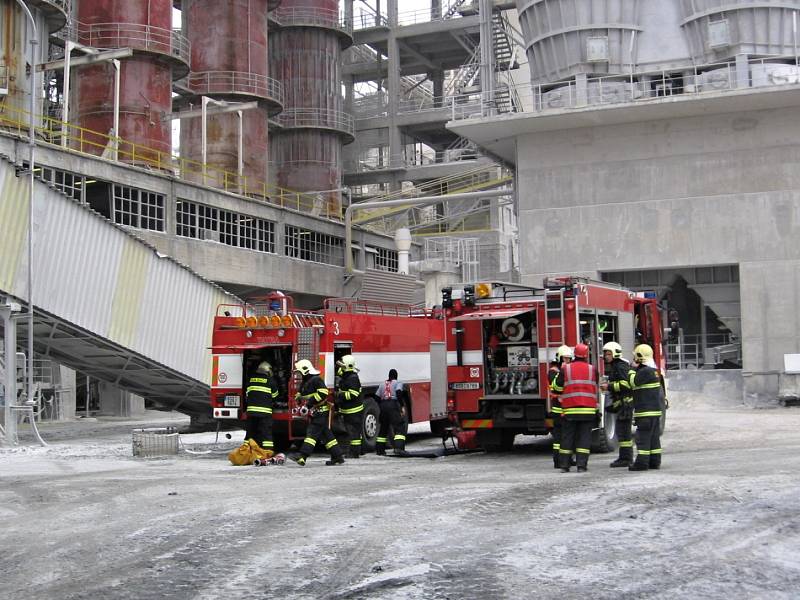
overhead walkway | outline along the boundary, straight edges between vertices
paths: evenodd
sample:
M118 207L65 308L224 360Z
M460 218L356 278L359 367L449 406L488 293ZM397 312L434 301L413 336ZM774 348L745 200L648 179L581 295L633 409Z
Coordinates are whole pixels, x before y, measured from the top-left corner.
M213 319L218 304L239 300L112 222L37 179L34 191L33 210L33 286L35 351L66 366L146 398L161 406L195 416L208 416L211 363L210 348ZM15 166L7 157L0 157L0 296L7 296L25 306L27 302L29 176L17 177ZM27 338L27 318L18 322L19 340Z

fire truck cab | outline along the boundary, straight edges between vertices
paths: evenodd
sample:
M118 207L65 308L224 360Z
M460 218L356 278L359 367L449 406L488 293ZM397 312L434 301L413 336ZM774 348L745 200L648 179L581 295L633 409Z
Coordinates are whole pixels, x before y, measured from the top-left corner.
M379 424L379 398L390 369L395 368L405 386L404 401L409 422L445 420L445 379L439 376L433 383L431 374L445 372L444 327L443 315L406 305L380 303L347 299L328 299L322 311L295 310L291 297L275 291L264 298L239 305L219 305L215 318L212 341L212 369L211 404L213 418L224 420L246 420L245 384L259 363L266 360L271 364L278 383L279 393L273 411L273 434L277 447L287 447L292 441L304 439L308 419L294 399L301 380L292 368L298 360L308 359L316 366L332 392L336 383L336 361L344 355L353 354L358 368L365 408L363 422L363 447L367 450L374 448ZM334 432L344 432L341 424L334 421Z
M589 346L591 363L603 374L602 346L609 341L620 342L628 359L636 344L647 343L653 347L657 364L665 374L659 313L656 300L607 283L574 277L547 278L542 288L503 283L484 283L466 284L443 289L443 307L446 314L448 367L448 417L457 434L474 437L477 444L488 450L509 450L517 434L545 435L552 429L548 375L549 362L555 360L556 349L562 345L574 346L581 341ZM611 400L598 393L598 419L594 432L593 446L596 451L610 451L616 448L615 415L607 410Z

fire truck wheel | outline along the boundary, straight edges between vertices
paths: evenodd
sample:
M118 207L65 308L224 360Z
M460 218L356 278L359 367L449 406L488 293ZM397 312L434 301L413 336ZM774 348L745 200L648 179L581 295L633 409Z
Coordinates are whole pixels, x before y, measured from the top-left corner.
M363 452L373 452L375 449L377 436L379 429L379 420L380 410L377 402L375 398L366 398L364 402L363 435Z
M614 451L618 448L618 441L616 435L616 414L606 411L604 417L604 421L603 426L593 430L592 443L592 452L599 453L606 453Z
M488 453L504 452L508 452L513 449L516 433L512 431L502 430L478 430L476 435L478 444Z
M451 424L448 419L430 420L430 425L431 433L436 436L443 436L446 430Z

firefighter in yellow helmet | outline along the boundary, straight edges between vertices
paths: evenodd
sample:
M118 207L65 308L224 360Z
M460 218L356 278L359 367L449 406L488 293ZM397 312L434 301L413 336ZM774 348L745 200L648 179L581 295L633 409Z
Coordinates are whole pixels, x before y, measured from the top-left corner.
M364 406L361 394L361 383L357 371L355 359L349 354L341 357L337 363L337 374L339 379L335 396L335 402L339 414L341 414L349 437L349 450L348 457L358 459L361 455Z
M552 447L554 468L560 468L559 459L562 436L562 408L560 402L560 396L563 391L563 387L556 384L557 379L562 365L571 362L574 356L572 348L566 345L562 345L557 349L555 360L551 362L548 372L548 376L551 399L551 417L553 424L551 435L553 440Z
M252 439L264 449L274 451L272 431L272 424L273 404L279 393L277 382L273 374L273 370L269 362L261 361L258 365L254 373L249 377L246 392L246 440Z
M317 442L321 442L332 457L325 464L330 466L345 463L341 449L330 428L331 408L327 401L328 395L328 389L319 372L310 361L305 359L298 361L295 365L295 370L301 374L302 382L296 398L310 410L311 415L307 428L306 436L300 448L300 456L294 459L299 465L304 466L308 458L313 452Z
M610 412L616 413L616 431L619 444L619 457L609 465L613 468L630 466L633 462L632 420L633 416L633 398L629 382L630 364L622 358L623 350L619 343L611 341L603 345L603 356L605 364L605 373L609 382L600 387L610 394L612 402Z
M650 469L659 469L661 465L662 451L660 440L660 425L663 414L661 401L663 388L663 378L656 368L653 359L653 350L648 344L639 344L634 350L633 356L635 365L629 376L629 383L633 396L634 409L633 416L637 427L636 436L637 455L633 464L628 469L632 471L642 471Z

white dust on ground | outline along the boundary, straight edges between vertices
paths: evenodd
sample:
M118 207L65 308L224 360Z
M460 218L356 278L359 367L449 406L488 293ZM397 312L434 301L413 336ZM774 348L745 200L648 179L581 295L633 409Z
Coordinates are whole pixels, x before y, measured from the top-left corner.
M77 424L86 429L87 437L75 437L59 429L51 446L0 449L0 542L7 550L0 564L0 577L12 597L43 598L345 598L384 599L557 597L718 598L796 598L800 583L800 477L800 408L757 410L706 402L703 398L673 394L664 443L664 468L659 472L633 473L607 467L613 455L592 455L588 474L554 472L546 440L520 436L513 454L472 454L433 459L399 459L368 456L340 467L324 467L325 454L316 454L306 467L231 467L224 454L241 440L241 431L215 445L215 433L181 435L182 452L173 458L133 459L130 434L124 423ZM440 442L414 427L410 449L433 448Z

